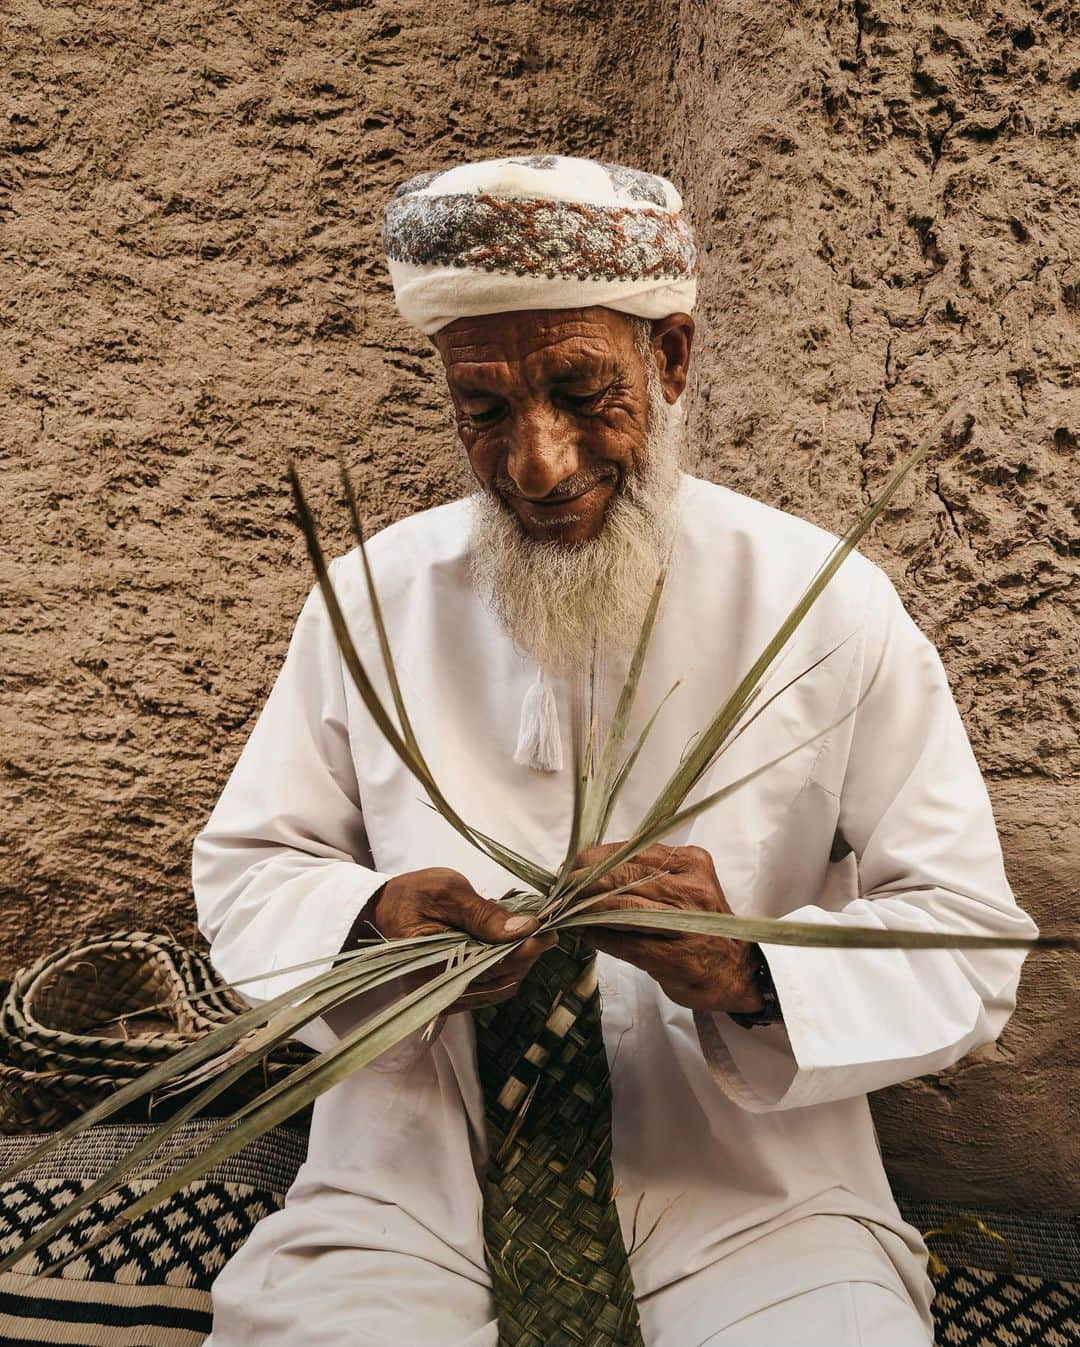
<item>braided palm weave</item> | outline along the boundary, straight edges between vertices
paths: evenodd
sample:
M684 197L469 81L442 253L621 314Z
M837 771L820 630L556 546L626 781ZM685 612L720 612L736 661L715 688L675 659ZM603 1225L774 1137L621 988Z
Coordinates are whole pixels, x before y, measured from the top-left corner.
M149 1068L163 1063L197 1038L231 1019L247 1005L236 993L223 987L207 958L161 934L136 931L79 942L45 956L16 974L0 1001L0 1134L57 1129ZM289 1043L277 1049L219 1098L217 1108L233 1108L312 1055L301 1044ZM119 1116L130 1121L165 1116L188 1096L168 1100L160 1095L131 1106Z
M564 935L560 944L537 960L514 999L474 1013L480 1078L483 1086L490 1158L484 1186L484 1237L498 1319L500 1347L552 1347L553 1343L589 1347L642 1347L633 1283L614 1199L611 1154L611 1081L603 1040L594 960L576 939Z

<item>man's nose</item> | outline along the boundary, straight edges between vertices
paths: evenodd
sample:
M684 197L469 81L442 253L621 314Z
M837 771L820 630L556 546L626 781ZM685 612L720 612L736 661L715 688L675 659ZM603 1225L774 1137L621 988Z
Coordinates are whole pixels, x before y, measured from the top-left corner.
M581 470L582 457L574 428L552 410L547 412L536 410L518 418L510 432L506 471L520 493L533 499L543 499L560 483Z

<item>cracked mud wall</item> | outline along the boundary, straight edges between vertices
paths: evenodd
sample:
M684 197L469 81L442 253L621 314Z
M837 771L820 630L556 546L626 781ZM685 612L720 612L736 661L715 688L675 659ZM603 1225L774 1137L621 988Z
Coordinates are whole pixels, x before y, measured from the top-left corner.
M688 185L689 206L707 248L694 422L704 473L838 530L962 392L978 418L970 442L933 460L863 549L887 569L914 617L940 650L974 749L988 781L1012 883L1022 904L1048 929L1080 922L1080 396L1077 392L1080 243L1076 130L1080 121L1080 23L1068 4L914 4L856 2L850 6L685 6L674 60L679 106L661 162ZM1026 964L1018 1011L998 1044L976 1052L948 1072L885 1092L871 1101L892 1175L909 1192L1030 1205L1076 1202L1080 1193L1080 1155L1065 1119L1075 1113L1078 1058L1074 1033L1080 966L1071 955L1040 955Z
M610 6L473 4L466 23L432 0L205 5L42 5L19 0L6 23L0 118L0 384L4 414L3 763L10 858L4 868L0 969L87 931L152 924L193 936L188 870L191 837L205 819L272 681L311 576L282 475L286 451L301 461L314 503L323 502L328 549L348 546L333 487L340 450L354 468L371 528L456 494L460 469L429 343L397 320L377 240L381 203L408 174L492 147L616 147L631 160L647 154L622 101L626 60L653 69L652 35L660 31L648 3L622 2L617 39L600 20Z
M281 482L284 450L301 459L332 548L346 545L332 485L339 448L354 468L372 527L455 495L460 470L430 348L396 320L376 243L378 207L403 175L474 153L557 148L668 170L682 186L705 249L693 421L700 472L837 529L962 388L972 391L978 422L968 443L935 460L868 544L943 657L994 801L1012 881L1023 903L1047 926L1079 920L1078 665L1077 318L1080 278L1074 158L1080 55L1065 5L721 4L480 3L452 14L428 0L229 7L41 6L18 0L8 21L0 132L0 382L4 411L3 720L0 729L7 839L0 972L87 932L152 925L192 938L188 851L269 688L309 579ZM1067 1030L1078 983L1076 962L1053 954L1028 961L1019 1011L1000 1042L939 1077L887 1091L873 1101L892 1175L909 1191L1034 1205L1076 1202L1080 1164L1067 1132L1077 1066Z

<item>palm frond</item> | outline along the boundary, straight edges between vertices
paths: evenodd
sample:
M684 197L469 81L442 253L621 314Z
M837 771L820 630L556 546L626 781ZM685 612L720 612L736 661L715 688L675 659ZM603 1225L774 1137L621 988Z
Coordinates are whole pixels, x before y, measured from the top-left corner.
M541 892L546 900L538 910L545 916L553 909L570 876L575 858L580 850L584 815L589 789L589 732L586 728L583 715L577 713L572 720L572 750L573 794L571 820L563 861L552 885Z
M405 743L430 776L430 772L424 759L410 721L390 649L388 636L367 551L365 537L351 480L342 456L339 460L339 471L351 524L361 558L373 623L375 627L385 673Z
M858 708L744 775L688 804L692 793L726 748L784 693L834 652L830 651L766 697L765 676L840 566L956 414L951 411L894 473L882 492L830 551L779 628L710 722L693 740L632 837L584 874L573 874L572 863L582 846L603 840L615 803L665 702L654 710L628 753L625 741L664 587L665 573L659 575L609 728L600 742L594 700L574 734L574 806L565 859L556 875L465 822L446 801L421 750L401 691L351 484L342 468L348 510L361 554L369 602L394 714L387 709L353 645L294 466L288 472L300 523L345 667L382 736L421 786L434 809L465 839L530 888L503 896L508 905L539 915L541 931L624 925L659 932L693 932L759 943L852 949L1080 949L1080 938L1070 935L988 936L969 931L909 931L650 908L600 912L582 893L597 879L832 731ZM521 942L486 946L463 933L451 932L407 941L379 941L344 955L309 962L325 970L293 989L239 1015L96 1106L0 1175L4 1181L45 1156L70 1137L153 1091L184 1087L197 1093L89 1190L0 1262L0 1272L51 1239L73 1215L122 1181L134 1165L177 1166L120 1214L121 1224L134 1220L216 1164L439 1016L461 996L475 977L493 967ZM299 1067L212 1127L210 1144L192 1157L187 1144L173 1144L180 1123L205 1108L264 1053L322 1014L396 978L427 971L429 980L358 1023L335 1047ZM264 974L270 979L307 966Z
M825 737L852 715L868 694L873 682L873 677L855 705L827 726L698 801L673 812L664 812L650 823L648 814L636 833L607 856L582 872L561 896L560 912L564 911L576 895L655 842L660 841L685 823L689 822L815 742Z
M788 921L783 919L742 917L733 914L652 908L566 914L558 925L570 929L592 926L626 926L644 930L702 934L766 945L783 945L810 948L825 948L894 950L1015 949L1080 950L1080 934L1026 936L986 935L954 931L939 932L886 929L878 927Z
M470 981L505 956L512 945L493 947L480 946L454 969L441 973L418 989L408 993L346 1035L335 1049L323 1053L300 1067L229 1118L221 1121L220 1129L230 1128L197 1155L161 1180L151 1190L123 1207L96 1240L69 1255L73 1258L115 1235L118 1231L271 1128L283 1122L353 1072L390 1049L435 1018L465 991ZM0 1260L0 1273L11 1269L24 1256L42 1246L62 1230L76 1210L86 1203L83 1193L69 1207L37 1229L27 1241ZM154 1133L135 1149L147 1155L158 1134ZM113 1188L119 1178L115 1170L98 1181ZM65 1258L50 1271L64 1265ZM127 1173L128 1157L122 1163Z
M512 851L502 847L497 857L476 831L471 829L452 807L438 786L422 756L412 750L388 714L358 654L331 580L313 517L294 464L290 461L287 466L287 472L300 525L319 586L344 663L360 696L384 738L404 765L423 787L445 821L472 844L525 882L531 882L527 873L518 873ZM392 668L393 662L384 628L381 628L381 652ZM361 546L361 555L366 559L366 553ZM543 868L532 866L532 872ZM381 623L381 614L375 624Z
M660 569L644 618L641 629L596 766L596 770L582 801L579 833L575 850L594 845L602 840L604 826L613 806L612 794L623 762L626 735L667 578L667 565Z
M596 841L601 843L606 835L614 808L622 789L632 770L660 715L670 698L681 684L681 680L677 680L660 701L646 722L633 746L616 775L607 793L602 820Z
M648 825L656 822L666 810L673 812L706 772L716 753L744 713L761 680L803 621L837 571L891 501L916 466L956 423L957 412L955 406L936 423L931 431L902 463L879 494L834 546L781 625L667 782L645 820Z
M453 933L416 937L403 941L383 941L327 959L307 962L229 984L232 989L329 962L333 965L323 974L247 1010L194 1041L167 1060L147 1070L41 1141L17 1162L0 1172L0 1184L9 1181L22 1171L44 1159L85 1129L102 1123L129 1106L173 1083L180 1076L230 1052L241 1040L283 1015L290 1031L278 1041L290 1036L333 1005L380 985L387 980L450 956L464 938ZM247 1053L247 1070L257 1058ZM161 1125L169 1129L171 1119ZM199 999L199 992L188 999Z

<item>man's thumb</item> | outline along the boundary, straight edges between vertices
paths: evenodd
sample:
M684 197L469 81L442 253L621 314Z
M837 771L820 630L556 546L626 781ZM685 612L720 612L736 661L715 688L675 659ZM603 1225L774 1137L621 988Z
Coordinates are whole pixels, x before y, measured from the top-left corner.
M523 938L531 933L538 925L537 919L530 915L516 914L499 903L478 897L474 909L470 914L473 933L483 939L493 942Z

